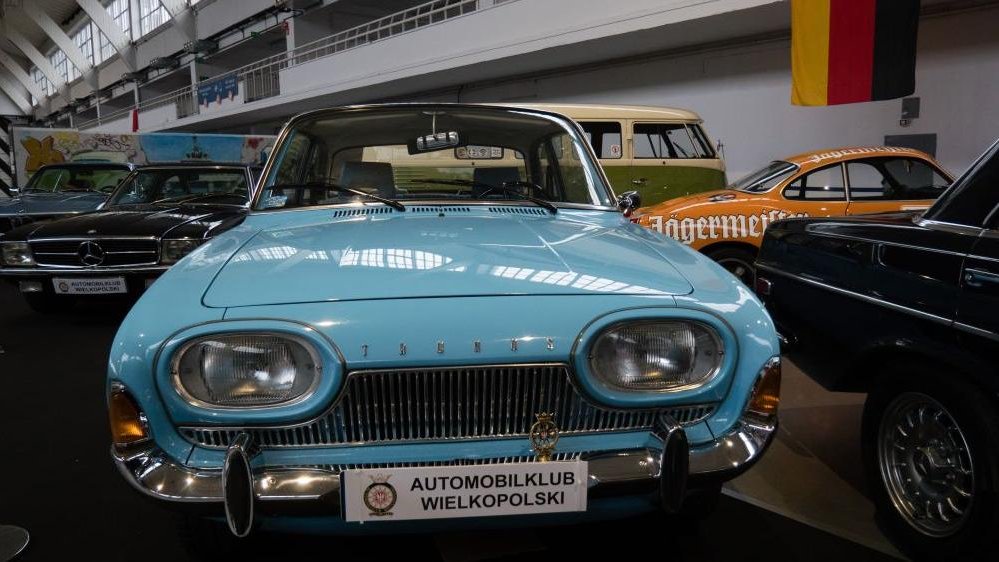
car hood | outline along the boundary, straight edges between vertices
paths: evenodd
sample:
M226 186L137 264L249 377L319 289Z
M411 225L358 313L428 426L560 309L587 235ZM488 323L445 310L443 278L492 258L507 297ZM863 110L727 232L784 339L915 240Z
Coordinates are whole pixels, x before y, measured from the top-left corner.
M138 206L118 208L92 213L88 213L40 224L31 233L30 238L125 236L143 237L147 236L160 237L168 235L189 238L200 238L226 218L235 215L245 214L245 210L238 207L206 206Z
M70 213L84 212L94 210L107 199L107 195L96 193L34 193L24 195L7 200L0 201L0 215L23 214Z
M639 216L647 214L654 214L659 215L699 206L742 201L758 198L758 194L751 194L730 189L719 189L670 199L654 206L639 208L634 215Z
M203 301L207 307L229 307L331 301L476 296L615 293L647 295L674 295L691 293L691 285L678 270L648 243L639 229L613 214L613 221L565 216L523 217L494 214L487 216L455 216L421 215L409 212L380 217L365 217L305 226L269 228L256 234L233 255L208 288Z

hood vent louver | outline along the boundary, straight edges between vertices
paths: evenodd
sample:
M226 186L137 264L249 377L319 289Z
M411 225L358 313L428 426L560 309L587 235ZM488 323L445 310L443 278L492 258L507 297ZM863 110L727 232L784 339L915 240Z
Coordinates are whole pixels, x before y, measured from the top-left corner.
M436 215L467 214L472 212L473 208L468 206L430 205L421 205L406 208L405 214L432 214ZM349 208L332 210L331 218L343 218L400 213L394 209L389 207L365 207L361 208ZM544 216L550 214L547 210L540 208L512 206L490 206L484 208L491 213Z
M534 215L548 215L549 211L541 208L525 207L517 207L513 206L509 207L488 207L489 211L493 213L506 213L511 214Z
M336 218L383 214L390 214L394 212L394 209L387 207L367 207L363 208L355 208L334 210L331 217Z
M420 214L443 214L470 213L472 208L465 206L415 206L406 209L409 212Z

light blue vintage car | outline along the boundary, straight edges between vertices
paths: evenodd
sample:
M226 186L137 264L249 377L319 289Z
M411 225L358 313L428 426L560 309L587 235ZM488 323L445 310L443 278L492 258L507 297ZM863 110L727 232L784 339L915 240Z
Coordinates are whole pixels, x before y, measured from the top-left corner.
M80 161L46 165L38 169L22 188L12 193L13 197L0 200L0 234L23 224L73 215L98 209L105 201L118 184L135 166L125 163Z
M402 104L320 110L296 117L283 129L247 220L189 255L152 286L123 322L111 352L107 385L115 461L125 479L145 495L225 521L234 535L243 537L254 528L314 533L393 532L491 524L529 524L622 516L658 508L675 512L717 497L721 483L749 467L762 455L776 430L780 379L779 344L771 319L749 289L707 257L626 220L581 130L564 116L535 110L474 105ZM625 194L619 205L637 205L634 194Z

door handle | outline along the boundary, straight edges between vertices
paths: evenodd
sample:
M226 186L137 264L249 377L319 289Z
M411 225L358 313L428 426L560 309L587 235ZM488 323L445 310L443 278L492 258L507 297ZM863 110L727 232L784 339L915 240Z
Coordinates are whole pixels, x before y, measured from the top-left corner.
M647 182L647 178L639 178L631 180L632 185L643 185Z
M981 287L986 283L999 285L999 274L984 270L967 268L965 271L964 278L966 285L973 287Z

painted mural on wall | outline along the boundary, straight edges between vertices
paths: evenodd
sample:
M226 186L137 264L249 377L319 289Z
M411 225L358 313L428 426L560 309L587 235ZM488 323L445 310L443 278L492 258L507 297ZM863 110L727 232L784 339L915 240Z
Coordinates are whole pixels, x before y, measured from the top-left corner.
M144 164L190 160L196 160L263 164L275 141L275 136L258 136L174 133L119 134L107 133L89 133L71 129L29 128L14 128L15 165L16 181L21 185L40 167L47 164L83 160L98 160Z

